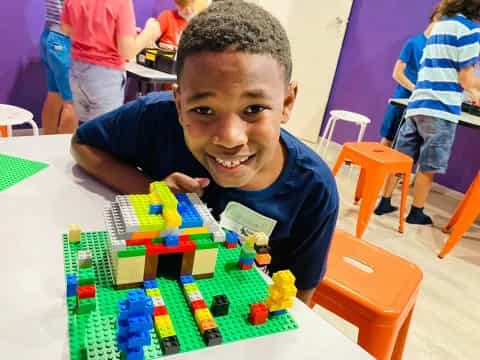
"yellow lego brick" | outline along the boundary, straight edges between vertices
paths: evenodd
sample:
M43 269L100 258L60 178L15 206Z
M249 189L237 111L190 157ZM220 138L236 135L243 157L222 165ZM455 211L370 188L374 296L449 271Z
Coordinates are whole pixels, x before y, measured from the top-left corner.
M133 283L143 282L145 263L145 256L135 256L133 257L120 257L115 260L116 267L115 280L116 285L121 285Z
M161 200L161 204L162 204L164 208L173 209L177 210L177 207L178 201L173 193L168 186L165 181L161 181L157 182L153 182L150 186L150 192L153 192L157 194L157 195Z
M181 225L182 221L182 219L180 215L176 209L174 209L164 208L162 214L163 217L167 228L177 228Z
M283 270L277 272L273 274L272 279L275 284L284 285L293 285L295 282L295 278L293 274L292 274L290 270Z
M196 284L192 283L188 284L186 284L184 285L184 289L187 294L190 293L194 292L198 292L199 290Z
M265 304L269 312L277 311L285 309L282 305L283 304L274 301L270 298L268 298L265 300Z
M157 288L151 288L146 290L146 294L150 297L154 298L157 297L161 297L161 294L159 289Z
M176 334L176 332L174 328L170 327L168 328L156 329L157 331L158 336L162 338L166 338L171 336L175 336Z
M255 240L254 235L252 234L250 235L249 235L245 241L244 245L245 249L250 250L254 250Z
M199 309L195 310L194 317L198 325L200 326L201 322L205 320L210 320L214 321L213 317L209 309L205 308L201 308L203 309Z
M149 204L152 205L161 205L161 200L157 194L155 193L150 193L149 196Z
M169 315L161 315L159 316L155 316L154 318L154 322L156 329L157 327L160 329L164 328L173 327L173 324Z
M80 242L81 234L81 230L79 226L75 224L70 224L68 230L68 238L69 242L73 243L77 243Z
M194 228L189 228L183 229L182 234L185 235L189 235L202 234L209 233L209 229L206 227L192 227Z

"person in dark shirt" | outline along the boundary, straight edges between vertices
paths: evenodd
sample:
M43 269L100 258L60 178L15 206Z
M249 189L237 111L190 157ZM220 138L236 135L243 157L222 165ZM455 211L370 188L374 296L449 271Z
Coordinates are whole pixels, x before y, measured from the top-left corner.
M338 215L338 195L334 178L328 166L309 148L280 126L289 120L297 92L297 86L291 79L292 66L289 42L285 31L277 19L259 6L246 2L222 1L214 4L190 21L180 40L177 56L178 85L173 92L157 92L138 99L82 125L73 137L71 151L78 164L91 174L122 193L147 193L150 181L164 179L175 191L199 193L217 218L230 201L235 201L277 222L270 237L272 261L269 267L270 273L289 268L296 277L297 296L308 304L313 291L324 274L328 251Z

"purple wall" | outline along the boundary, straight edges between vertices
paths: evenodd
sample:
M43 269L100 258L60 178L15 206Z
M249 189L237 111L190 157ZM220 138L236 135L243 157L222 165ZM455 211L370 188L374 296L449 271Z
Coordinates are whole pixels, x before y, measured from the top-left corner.
M367 129L365 140L378 141L380 137L379 132L388 100L393 92L395 84L391 77L393 67L403 44L407 38L423 31L431 11L438 1L434 0L355 0L353 6L348 30L345 39L332 91L327 109L343 109L361 113L373 120ZM480 165L477 146L480 138L480 128L473 129L459 126L447 175L439 176L436 181L451 188L464 192L472 181ZM337 125L334 136L335 141L342 143L356 139L357 129L344 123Z
M39 41L44 23L44 0L25 0L7 1L1 0L0 5L0 31L3 35L0 39L0 49L2 49L0 57L0 103L7 103L20 106L30 110L34 113L35 120L39 123L42 104L46 93L46 82L43 69L39 55ZM137 25L142 27L149 16L157 16L161 10L173 7L173 0L134 0L134 4L137 18Z

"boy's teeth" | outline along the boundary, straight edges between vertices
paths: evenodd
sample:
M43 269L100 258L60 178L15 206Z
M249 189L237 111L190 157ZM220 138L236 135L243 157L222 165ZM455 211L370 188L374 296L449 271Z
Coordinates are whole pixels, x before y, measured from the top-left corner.
M229 161L230 160L224 160L219 158L215 158L216 162L217 162L223 166L228 167L230 168L235 167L246 161L249 158L247 157L243 158L242 159Z

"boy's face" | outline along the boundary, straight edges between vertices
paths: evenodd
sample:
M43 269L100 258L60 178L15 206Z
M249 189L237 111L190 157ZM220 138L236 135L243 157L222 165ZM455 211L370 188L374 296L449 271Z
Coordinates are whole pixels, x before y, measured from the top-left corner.
M190 1L192 2L178 2L176 3L178 11L178 12L184 19L189 20L195 15L195 1Z
M226 52L220 53L206 52L186 57L178 88L175 89L175 96L180 122L183 128L187 145L195 157L209 172L217 184L224 187L233 187L245 190L260 190L272 184L281 173L285 160L285 153L280 141L280 125L288 121L295 100L297 89L296 85L285 85L283 69L277 61L268 55L250 54L239 52Z

